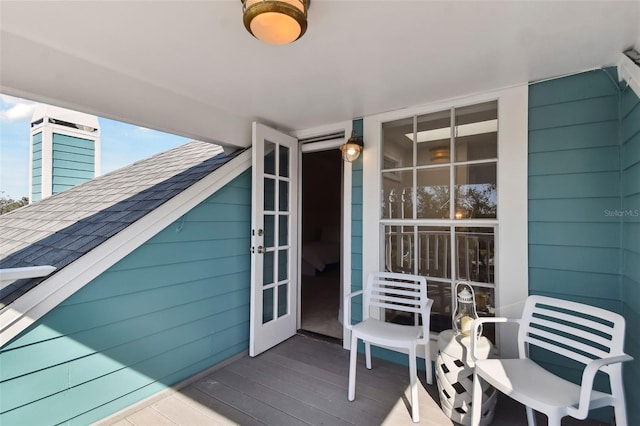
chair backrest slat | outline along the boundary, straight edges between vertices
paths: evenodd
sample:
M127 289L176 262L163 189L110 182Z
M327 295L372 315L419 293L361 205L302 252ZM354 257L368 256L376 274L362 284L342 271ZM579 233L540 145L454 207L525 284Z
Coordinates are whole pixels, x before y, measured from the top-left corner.
M426 278L421 276L407 274L384 272L370 274L364 294L363 303L363 311L365 319L369 317L371 308L380 308L415 314L414 321L415 325L419 324L418 318L421 318L424 339L429 339L430 309L430 303L428 303Z
M542 296L530 296L527 300L523 313L519 336L520 357L526 356L526 345L534 345L586 364L591 360L623 353L624 327L624 319L618 314L599 308L584 304Z

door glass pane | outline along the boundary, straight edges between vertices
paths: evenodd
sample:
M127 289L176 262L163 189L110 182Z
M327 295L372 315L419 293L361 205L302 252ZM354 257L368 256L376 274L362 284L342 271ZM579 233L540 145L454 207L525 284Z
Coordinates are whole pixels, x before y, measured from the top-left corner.
M280 153L279 164L279 175L283 177L289 177L289 148L285 146L279 146Z
M438 168L422 169L417 171L417 218L449 218L450 214L450 167L439 167Z
M427 280L427 291L428 297L434 301L432 306L430 328L434 332L440 332L452 328L452 305L451 290L452 286L450 282L438 282L430 280Z
M263 316L262 320L263 324L270 321L274 318L274 288L263 289Z
M284 284L278 286L278 317L288 314L288 284Z
M448 163L450 159L451 123L450 119L451 115L450 110L417 116L417 166Z
M275 262L274 255L274 251L270 251L263 254L263 285L268 285L274 283L274 265L275 267L274 260Z
M436 227L420 226L418 229L418 240L416 249L418 257L419 274L427 277L449 278L451 275L451 249L450 242L451 236L449 227Z
M278 250L278 281L283 281L288 279L288 250L287 249L283 250Z
M455 215L455 219L481 218L497 218L497 186L496 163L489 163L487 164L480 164L456 166L455 192L456 198Z
M382 128L382 140L383 160L382 169L385 170L404 167L412 167L414 163L413 158L413 116L409 118L383 123Z
M413 199L412 195L413 179L413 171L383 172L383 193L382 218L413 218Z
M268 248L269 247L273 247L275 242L274 239L275 235L275 215L264 215L264 246Z
M497 101L493 101L477 105L456 109L456 119L455 162L479 160L484 159L497 158L497 133L498 129L497 110Z
M275 156L276 148L276 144L265 140L264 149L264 173L267 174L275 175L275 171L276 167L275 163L276 155Z
M288 216L284 215L279 215L279 236L278 243L280 246L284 246L289 245L289 241L288 234L289 236L288 223Z
M286 181L279 181L279 211L285 212L289 210L289 183Z
M494 284L495 281L494 272L494 257L495 253L494 236L494 232L493 228L483 228L455 227L457 262L457 277L462 280Z
M264 210L269 211L275 211L275 180L270 178L264 178Z
M414 253L413 241L414 237L414 226L390 226L388 225L384 227L385 237L385 262L386 270L391 272L408 273L414 273L413 263Z

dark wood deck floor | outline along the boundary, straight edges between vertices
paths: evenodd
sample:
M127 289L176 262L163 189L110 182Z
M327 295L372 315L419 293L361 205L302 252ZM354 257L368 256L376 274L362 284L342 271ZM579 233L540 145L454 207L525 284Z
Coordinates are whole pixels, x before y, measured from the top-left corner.
M408 372L406 368L386 361L374 360L373 370L366 370L362 358L358 369L356 399L353 403L347 400L348 351L343 350L339 345L305 336L298 335L255 358L243 357L176 391L167 393L160 399L152 399L147 404L127 410L107 420L106 424L121 426L142 425L272 425L276 426L299 425L411 425L408 393ZM421 425L453 425L439 408L436 385L427 386L421 374L420 399ZM503 426L527 425L524 408L505 398L499 400L494 425ZM592 425L596 423L564 421L563 425Z

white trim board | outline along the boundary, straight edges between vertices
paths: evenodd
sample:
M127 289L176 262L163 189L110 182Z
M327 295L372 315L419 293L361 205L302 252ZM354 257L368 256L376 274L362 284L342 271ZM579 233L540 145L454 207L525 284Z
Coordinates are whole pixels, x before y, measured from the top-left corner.
M251 166L251 151L247 150L220 167L207 176L129 226L91 251L70 264L9 305L0 315L0 348L52 309L165 228L212 195Z
M625 80L627 83L636 94L640 98L640 67L635 64L631 59L624 54L620 54L620 59L618 63L618 75L619 81Z

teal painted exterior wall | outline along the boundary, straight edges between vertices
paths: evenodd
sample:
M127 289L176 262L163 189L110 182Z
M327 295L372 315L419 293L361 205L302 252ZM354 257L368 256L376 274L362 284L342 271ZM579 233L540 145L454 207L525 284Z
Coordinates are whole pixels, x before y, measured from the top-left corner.
M88 424L103 418L247 349L249 334L250 270L249 250L250 242L251 170L245 172L109 269L23 332L0 351L0 425L69 424Z
M640 380L640 341L634 333L640 320L639 310L635 308L640 302L640 219L633 214L640 209L640 111L637 98L630 89L622 91L618 83L616 69L597 70L531 85L529 93L529 290L531 294L542 294L601 307L625 315L627 322L626 349L637 360L624 366L630 424L640 424L640 415L631 402L640 400L640 394L632 386ZM562 361L537 352L535 356L549 368L574 381L580 380L580 372ZM590 416L610 421L613 410L596 410ZM596 387L607 387L601 379Z
M363 156L361 155L357 160L352 163L352 218L351 243L352 247L351 260L351 292L362 290L363 282L362 259L363 248L362 243L363 215ZM352 298L352 308L351 306L352 317L355 322L361 321L362 317L362 301L361 297ZM362 137L363 133L363 119L354 119L352 125L354 130L358 136Z
M627 332L624 350L636 360L624 366L626 397L628 405L629 424L640 424L640 410L633 401L640 402L640 391L637 385L640 381L640 337L636 331L640 323L640 101L637 94L627 87L622 93L621 102L621 161L622 235L622 271L623 311L627 324Z
M91 179L95 176L95 150L94 141L87 139L65 135L57 133L53 133L52 141L52 159L53 163L52 174L52 194L58 193Z
M39 201L42 197L42 132L33 135L32 154L32 172L31 170L32 178L32 187L31 202Z

